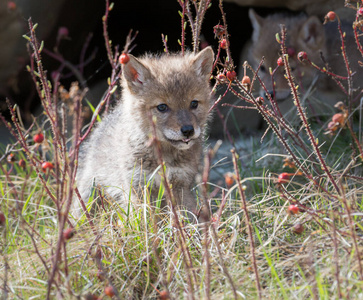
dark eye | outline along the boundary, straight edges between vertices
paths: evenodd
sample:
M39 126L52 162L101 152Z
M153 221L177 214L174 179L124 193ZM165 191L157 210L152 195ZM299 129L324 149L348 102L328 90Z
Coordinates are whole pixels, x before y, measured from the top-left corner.
M263 65L261 65L260 70L261 72L265 72L266 70L265 66Z
M192 109L196 109L198 106L198 101L197 100L193 100L192 102L191 100L190 107Z
M165 104L160 104L155 108L159 109L157 110L161 112L166 112L168 110L168 106Z

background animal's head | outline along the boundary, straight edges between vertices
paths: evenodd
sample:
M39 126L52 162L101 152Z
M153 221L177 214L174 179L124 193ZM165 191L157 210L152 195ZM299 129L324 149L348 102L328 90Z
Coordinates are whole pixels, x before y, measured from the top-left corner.
M162 142L167 142L181 150L190 148L196 140L201 138L209 115L208 111L211 106L211 89L209 81L214 61L214 55L213 50L209 47L196 54L187 53L183 56L179 54L167 54L160 56L146 56L138 59L130 55L130 61L123 66L123 79L122 83L124 91L123 100L129 112L140 113L139 117L145 129L151 132L151 117L156 118L156 128L157 138Z
M312 67L307 66L303 63L298 62L297 55L300 51L305 51L311 60L316 62L320 62L320 50L325 52L325 35L323 25L316 16L309 17L303 14L295 15L291 15L282 13L270 15L265 18L258 15L254 10L250 9L249 14L253 27L252 44L249 53L249 61L255 69L263 56L265 58L264 63L261 67L259 74L269 91L272 95L272 82L269 69L275 70L278 58L281 56L281 48L275 37L278 32L281 37L281 28L280 24L284 24L287 31L287 36L286 45L289 56L289 61L293 75L300 85L307 87L311 84L315 71ZM284 76L285 72L283 67L279 67L274 76L275 86L275 99L281 101L290 96L290 88ZM266 96L261 88L261 96Z

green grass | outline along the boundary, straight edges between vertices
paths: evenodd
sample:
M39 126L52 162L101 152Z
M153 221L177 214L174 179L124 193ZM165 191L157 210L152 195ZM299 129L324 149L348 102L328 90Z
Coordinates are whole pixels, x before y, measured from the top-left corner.
M206 297L206 279L210 281L211 299L233 299L233 293L230 283L222 268L216 244L220 247L223 261L236 287L238 297L248 299L259 298L255 285L256 279L251 262L251 248L246 229L246 219L241 206L240 195L235 185L226 190L228 201L216 230L218 241L211 234L207 234L209 259L206 263L205 232L193 224L184 223L185 244L191 257L192 270L188 270L178 237L178 231L173 225L170 211L161 210L158 216L148 203L132 204L124 211L115 203L106 206L107 212L98 207L93 229L85 217L76 225L76 235L66 242L57 266L57 273L51 295L56 298L57 291L67 299L86 294L103 295L104 288L111 283L118 291L120 299L158 298L166 283L172 297L176 299L187 298L188 290L187 278L191 276L193 283L193 295L197 299ZM297 179L285 185L291 196L297 199L314 213L302 212L290 217L286 211L288 205L272 178L282 170L281 156L273 156L267 168L262 160L253 159L248 168L253 177L243 177L243 184L247 184L248 211L250 215L254 233L256 261L264 299L303 299L310 298L327 299L338 298L335 250L338 254L339 282L343 297L359 298L363 296L363 285L360 279L358 263L352 236L347 219L347 211L343 201L331 201L325 193L316 191L307 181ZM3 168L0 179L1 211L5 214L6 222L1 228L3 236L1 244L1 279L7 288L10 298L41 299L46 298L50 270L52 269L52 258L56 249L59 223L54 203L49 198L31 166L22 169L17 167L7 176L3 173L11 168L9 163L2 162ZM357 243L362 250L362 227L360 223L363 203L362 187L353 181L346 183L346 196L355 221ZM55 191L57 183L52 174L42 174L50 190ZM302 223L306 229L299 236L290 230L295 223ZM348 158L342 153L337 153L335 166L339 167ZM216 210L220 202L219 193L215 196ZM333 216L336 232L335 241L332 226Z

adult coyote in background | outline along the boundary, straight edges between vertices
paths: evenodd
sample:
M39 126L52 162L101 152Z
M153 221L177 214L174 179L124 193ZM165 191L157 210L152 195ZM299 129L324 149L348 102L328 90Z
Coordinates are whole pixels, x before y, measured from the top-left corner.
M322 68L326 67L323 58L332 72L343 77L347 77L347 72L341 49L342 44L338 29L337 20L323 25L323 21L316 16L309 16L303 13L295 14L284 12L271 14L265 17L261 17L251 8L249 14L253 29L251 41L246 44L245 49L241 52L238 78L241 80L245 74L243 64L245 60L256 70L263 56L264 62L258 73L268 92L276 101L285 119L295 124L300 121L292 100L291 90L285 77L284 67L279 67L274 76L275 89L273 89L270 71L276 68L278 59L281 55L281 46L276 39L277 32L281 37L281 24L285 24L287 35L286 45L292 73L296 83L299 87L300 99L302 103L307 109L308 116L331 114L334 110L334 103L345 100L346 96L331 77L320 72L305 62L300 63L297 58L297 54L301 51L305 51L310 60ZM255 109L238 109L227 107L218 107L224 116L224 123L231 134L237 136L238 132L246 129L253 130L259 129L264 122L261 116ZM353 74L353 88L362 88L363 68L358 64L362 57L357 49L352 26L353 20L342 20L342 28L345 33L345 43L347 54ZM239 99L233 93L229 93L223 101L238 106L248 106L249 104ZM219 119L215 118L216 125L210 135L220 138L224 133ZM265 91L256 79L253 91L256 97L261 96L267 99ZM341 81L347 90L347 81ZM252 74L247 71L247 75L252 76Z
M155 170L159 167L158 155L154 146L149 144L153 131L152 118L156 119L156 137L161 146L162 156L166 166L166 171L169 182L172 186L173 194L179 206L196 213L197 203L191 191L196 176L200 168L204 134L209 116L208 112L211 105L211 89L209 81L215 55L209 46L197 54L187 53L183 56L179 54L166 54L159 56L146 55L140 58L129 55L130 61L122 67L122 97L112 112L103 118L101 123L92 132L90 138L81 149L79 169L77 175L77 185L83 200L87 203L93 186L101 187L105 189L106 198L120 202L120 206L126 208L130 195L133 202L142 201L144 185L149 180L154 180L150 201L156 200L161 182L161 178ZM79 217L82 213L79 201L76 197L73 204L73 213ZM166 204L163 199L162 206ZM151 178L154 173L155 177Z
M284 68L280 67L274 75L275 89L273 90L269 68L274 69L277 65L277 60L281 54L280 44L276 41L275 34L281 32L281 24L285 25L287 33L286 45L292 72L303 98L304 93L309 99L308 111L312 114L320 114L329 112L329 107L333 110L333 105L346 97L336 83L327 75L321 73L306 63L300 63L297 59L298 52L305 51L312 62L323 68L326 62L333 73L346 77L347 73L341 50L341 41L338 29L337 21L324 24L315 16L309 16L302 14L275 13L264 18L259 15L251 8L249 14L253 28L252 42L249 48L249 56L248 61L255 69L263 56L265 59L259 73L269 92L282 107L283 112L293 107L292 101L284 101L292 98L290 88L284 74ZM356 86L360 84L363 73L358 61L361 57L358 51L354 38L352 26L354 20L342 22L342 28L345 33L345 43L348 56L353 73L353 80ZM265 92L261 87L260 92L261 96L265 96ZM344 86L347 87L347 82L343 81ZM312 91L307 92L311 87Z

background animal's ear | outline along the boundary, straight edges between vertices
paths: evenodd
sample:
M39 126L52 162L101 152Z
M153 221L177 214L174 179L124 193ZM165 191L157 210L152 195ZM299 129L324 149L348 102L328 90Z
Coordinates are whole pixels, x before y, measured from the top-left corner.
M136 58L133 55L129 54L130 59L128 63L122 65L122 70L123 76L127 83L131 91L136 92L142 87L144 83L152 78L152 76L150 70L145 66Z
M252 37L252 41L255 42L257 42L260 35L260 30L263 24L264 20L264 18L263 18L256 13L251 7L249 10L249 17L251 21L253 29Z
M195 69L200 77L201 76L202 76L209 80L210 75L213 67L214 59L214 53L211 47L209 46L204 49L197 54L192 63L194 71Z
M316 51L317 50L322 49L325 43L325 37L323 24L320 21L316 16L311 16L305 22L302 26L300 30L299 35L300 40L304 43L304 48Z

